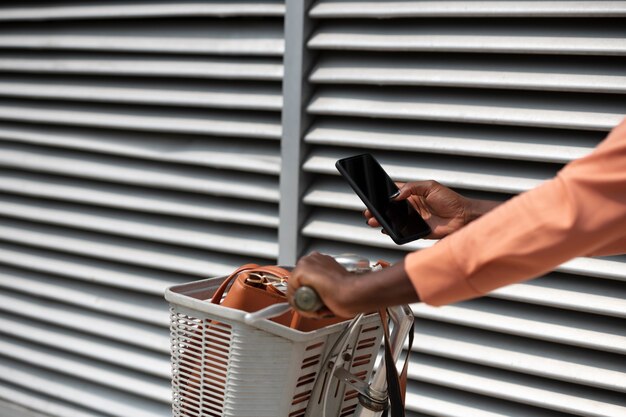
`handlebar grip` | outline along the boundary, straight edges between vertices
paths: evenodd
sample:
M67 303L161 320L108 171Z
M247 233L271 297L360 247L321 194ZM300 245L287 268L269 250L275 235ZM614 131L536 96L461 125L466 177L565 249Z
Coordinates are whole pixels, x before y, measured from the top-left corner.
M302 286L297 289L294 295L294 301L295 307L299 310L306 312L314 312L320 310L324 305L321 299L317 293L312 287L306 286Z

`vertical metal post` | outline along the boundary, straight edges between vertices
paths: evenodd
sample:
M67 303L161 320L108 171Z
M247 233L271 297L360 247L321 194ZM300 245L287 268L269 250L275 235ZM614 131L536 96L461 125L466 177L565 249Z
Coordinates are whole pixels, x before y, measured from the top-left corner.
M282 136L281 147L281 158L279 224L279 264L292 266L303 252L305 243L300 231L307 214L301 197L308 184L308 177L302 170L302 165L307 153L307 148L303 141L303 137L310 124L310 118L305 111L310 93L310 86L307 79L313 58L305 46L312 30L312 23L308 16L308 12L313 0L286 0L285 24L284 28L285 42L283 86Z

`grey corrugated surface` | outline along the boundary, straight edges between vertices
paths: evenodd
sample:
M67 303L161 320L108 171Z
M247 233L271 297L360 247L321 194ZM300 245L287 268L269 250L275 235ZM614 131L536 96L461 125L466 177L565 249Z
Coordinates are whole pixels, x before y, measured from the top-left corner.
M73 417L162 417L170 415L169 315L162 291L170 284L223 274L246 262L276 263L277 244L282 93L283 1L187 2L138 1L132 2L106 2L4 3L0 8L0 209L0 399L52 416Z
M35 21L61 19L59 20L112 18L119 19L128 18L196 16L225 17L248 16L282 16L284 12L284 4L278 0L249 1L245 0L216 1L206 2L195 0L175 3L160 1L115 1L97 1L81 4L76 4L72 2L56 2L52 5L38 4L30 5L6 6L0 7L0 20L9 21L31 20Z
M316 144L386 150L458 155L507 159L565 163L585 155L597 144L597 134L592 132L581 132L574 136L566 132L546 130L535 130L531 136L519 128L497 127L488 130L481 126L447 124L443 126L435 124L421 123L418 131L415 125L396 120L390 121L384 120L362 121L356 129L352 120L344 118L337 120L321 120L308 131L307 138L308 143Z
M48 417L48 415L33 412L32 410L19 406L12 402L11 403L2 401L0 401L0 417ZM68 414L72 411L69 410L65 410ZM16 391L11 390L12 394ZM5 387L0 387L0 390L4 388ZM73 415L77 416L80 414L75 414Z
M371 151L397 180L435 179L471 195L501 200L529 189L555 174L562 165L589 153L626 112L626 1L317 1L302 25L313 28L304 57L296 50L292 59L314 60L300 94L313 93L300 110L292 107L294 140L308 122L300 145L282 149L297 163L281 165L282 109L283 1L147 1L7 3L0 6L0 246L0 399L56 417L169 416L169 348L166 306L161 294L166 285L226 273L244 262L275 262L279 253L297 253L277 245L278 201L302 195L303 213L283 217L305 222L286 242L306 242L305 251L356 252L372 258L400 259L406 250L424 249L434 242L418 241L399 248L379 231L367 229L359 216L360 203L332 166L338 157ZM542 278L496 290L488 297L438 309L413 305L418 324L411 362L407 407L411 416L513 417L626 416L626 331L626 257L573 259ZM280 167L299 165L293 150L305 151L303 178L289 196L280 196Z
M400 1L379 2L372 0L320 0L311 11L311 16L315 18L330 18L367 17L375 18L426 17L459 17L463 16L478 17L490 16L495 17L556 17L577 17L604 16L609 17L626 15L626 1L573 1L569 0L535 1Z
M438 24L432 20L421 20L418 25L401 21L389 26L385 21L366 24L348 21L343 23L336 21L321 24L319 30L309 41L309 46L314 49L402 52L456 52L574 55L621 56L626 54L625 34L619 22L607 21L605 25L595 25L589 24L583 27L556 24L529 26L520 21L506 22L495 22L487 25L474 26L481 21L474 19L470 21L442 21ZM23 42L36 45L36 35L27 35ZM603 42L597 42L597 38L603 38ZM4 43L0 37L0 44Z
M280 57L283 52L284 44L280 25L274 25L265 20L252 20L240 26L234 32L232 23L221 21L214 21L209 25L194 17L192 20L181 25L163 25L148 19L142 19L140 24L132 20L127 21L101 20L87 22L72 20L70 25L63 21L55 21L43 23L5 23L0 31L0 48L35 50L35 49L110 52L162 53L203 55L208 54L235 56L241 55L270 56ZM273 19L277 24L279 19Z
M426 1L319 1L309 12L318 25L307 45L316 57L309 79L314 89L306 108L315 118L304 138L311 148L302 166L313 178L302 199L311 212L302 231L310 240L307 250L334 252L352 251L376 258L400 259L406 251L427 248L432 242L412 242L400 248L377 230L368 230L358 212L364 207L337 173L333 163L340 157L366 152L373 153L396 180L435 179L464 193L500 200L532 188L554 175L564 164L587 154L626 113L626 61L622 58L626 50L626 2ZM416 337L411 360L407 409L416 416L626 416L626 349L626 258L575 259L542 278L496 290L488 297L438 309L415 304Z
M469 56L452 57L435 55L416 58L398 57L391 62L366 56L350 58L330 54L318 63L311 75L311 81L318 83L351 84L438 86L545 91L570 91L616 93L624 93L626 81L623 71L593 60L589 62L580 62L580 58L548 57L544 59L517 57L512 63L507 57L481 56L477 57Z
M30 52L2 51L0 55L0 70L31 73L121 75L148 77L194 77L200 79L268 80L275 81L280 81L282 77L282 67L281 62L271 59L240 57L198 56L181 56L174 60L165 55L119 55L103 53L95 55L88 53L73 53L61 51L51 52L40 51L36 53Z

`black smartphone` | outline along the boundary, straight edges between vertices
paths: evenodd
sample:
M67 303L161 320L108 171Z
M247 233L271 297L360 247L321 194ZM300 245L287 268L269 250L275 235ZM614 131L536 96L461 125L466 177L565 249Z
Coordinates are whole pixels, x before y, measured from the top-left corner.
M366 206L396 244L403 244L424 237L431 233L431 229L414 207L407 200L397 201L392 201L391 196L399 191L398 187L371 154L362 154L338 160L335 165L338 170L347 181Z

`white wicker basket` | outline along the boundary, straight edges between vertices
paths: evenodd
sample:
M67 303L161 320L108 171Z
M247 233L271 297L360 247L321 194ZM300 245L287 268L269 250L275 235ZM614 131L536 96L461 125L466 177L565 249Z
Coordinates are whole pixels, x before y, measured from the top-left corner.
M327 384L331 384L327 410L329 416L348 417L353 416L358 406L357 392L320 370L323 360L347 324L341 323L310 332L297 331L270 321L263 320L251 326L244 323L245 312L212 304L207 301L225 277L220 277L169 287L165 296L171 306L171 336L173 381L173 417L300 417L321 415L323 387ZM345 369L364 380L370 378L382 336L382 331L378 315L370 315L363 318L353 338L348 342ZM314 391L314 383L319 377L320 381Z

